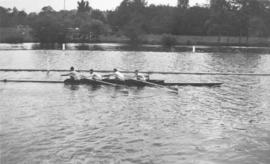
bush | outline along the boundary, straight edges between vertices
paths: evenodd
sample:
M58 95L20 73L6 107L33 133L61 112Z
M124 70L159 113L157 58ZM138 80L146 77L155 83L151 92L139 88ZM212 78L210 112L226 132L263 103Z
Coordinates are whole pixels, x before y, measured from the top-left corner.
M93 42L97 42L99 41L99 37L100 35L105 33L105 24L102 22L98 20L92 20L91 22L87 22L87 23L81 25L80 30L80 34L82 38L82 41L87 42L91 41Z
M46 16L40 16L34 21L32 25L34 37L35 36L39 42L44 43L65 43L66 31L65 25L61 20L61 19L56 17L53 15Z
M25 40L24 39L21 35L15 35L17 36L12 36L5 38L3 42L8 43L21 43Z
M177 43L176 38L174 36L167 34L166 34L162 36L161 41L162 46L166 48L170 48L176 45Z
M125 26L123 31L125 36L129 39L129 43L133 45L137 45L141 44L141 35L143 34L143 30L141 29L140 25L133 23L131 23Z

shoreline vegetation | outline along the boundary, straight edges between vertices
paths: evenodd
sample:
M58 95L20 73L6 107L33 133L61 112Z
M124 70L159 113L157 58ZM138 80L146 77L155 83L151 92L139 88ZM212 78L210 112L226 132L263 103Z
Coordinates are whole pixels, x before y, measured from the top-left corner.
M160 45L168 49L181 45L227 46L245 46L270 47L270 1L252 0L211 0L209 5L201 6L195 6L189 7L189 0L178 1L178 6L148 5L146 0L123 0L115 10L107 11L102 11L92 8L87 0L80 0L77 4L77 9L56 11L50 6L44 6L39 13L26 13L24 10L20 11L14 7L13 9L0 7L0 43L24 43L29 42L40 43L44 45L56 43L121 43L128 44L134 47L145 44L154 45Z
M132 45L128 43L20 43L10 44L0 43L0 50L64 50L73 51L71 50L94 51L134 51L157 52L185 52L208 53L253 53L270 54L270 46L265 47L255 46L250 47L250 46L219 46L187 45L176 45L172 47L165 47L161 45L155 44L156 45L150 44L146 44Z
M172 44L167 46L167 47L174 46L191 46L195 45L204 46L238 46L255 47L253 46L260 47L270 47L270 37L257 37L241 38L234 36L197 36L175 35L171 35L165 34L161 35L155 34L147 34L145 35L141 35L140 44L158 45L166 47L166 43L161 39L164 39L164 36L168 36L175 39ZM41 43L31 35L31 29L23 29L23 36L21 30L22 29L12 28L0 28L0 43L9 43L13 44L20 43ZM116 35L100 35L98 40L89 41L85 42L75 41L65 42L68 43L115 43L130 44L129 38L123 35L122 36Z

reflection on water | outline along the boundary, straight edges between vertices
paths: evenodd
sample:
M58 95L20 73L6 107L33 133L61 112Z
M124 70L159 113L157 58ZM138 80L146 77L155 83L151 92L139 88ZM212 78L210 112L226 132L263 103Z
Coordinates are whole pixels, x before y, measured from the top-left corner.
M74 90L74 91L79 89L81 87L78 85L68 85L64 84L65 88L72 90Z
M125 87L116 88L108 86L66 85L62 84L0 83L0 125L1 163L107 163L131 163L210 164L229 164L233 163L242 164L268 164L270 160L270 86L270 77L224 76L153 75L153 78L163 78L169 81L192 82L223 82L223 86L214 88L194 87L179 87L179 95L173 94L161 89L146 87L145 88ZM48 51L44 50L34 51L18 51L0 51L0 68L8 68L57 69L66 69L73 65L79 69L110 69L117 67L127 71L134 69L160 71L211 72L237 72L270 73L270 56L254 54L234 54L220 53L216 54L139 52L93 51ZM57 72L44 73L38 72L33 73L25 72L0 72L0 79L30 79L63 80Z
M179 45L172 48L166 48L160 45L149 45L145 44L139 45L126 44L116 43L68 43L64 44L50 43L28 43L10 44L6 44L0 43L0 50L79 50L102 51L136 51L159 52L193 52L193 45ZM195 45L195 51L202 53L202 52L207 53L213 52L234 53L259 53L270 54L270 47L249 47L227 46L203 46Z

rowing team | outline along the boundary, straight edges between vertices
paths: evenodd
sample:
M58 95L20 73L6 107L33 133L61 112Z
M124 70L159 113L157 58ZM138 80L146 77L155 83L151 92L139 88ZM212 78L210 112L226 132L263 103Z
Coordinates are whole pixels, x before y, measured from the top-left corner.
M71 80L89 79L96 80L101 80L105 78L110 78L112 77L117 80L123 81L127 80L126 79L125 75L115 68L114 70L113 68L113 73L111 74L106 75L102 75L96 72L92 69L90 69L90 75L88 76L81 75L81 77L75 70L73 66L72 68L71 66L70 71L68 74L64 74L60 76L69 76ZM146 75L138 72L140 71L136 70L135 70L134 74L134 78L137 80L147 81L145 80L149 79L149 75Z

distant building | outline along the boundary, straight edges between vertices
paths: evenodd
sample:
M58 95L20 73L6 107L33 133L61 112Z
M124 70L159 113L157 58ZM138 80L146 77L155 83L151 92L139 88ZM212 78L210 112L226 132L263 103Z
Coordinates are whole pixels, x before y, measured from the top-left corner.
M189 0L178 0L178 7L183 8L188 8L189 4Z

